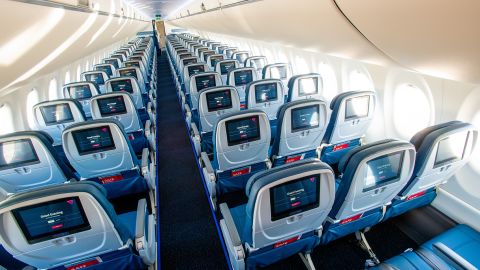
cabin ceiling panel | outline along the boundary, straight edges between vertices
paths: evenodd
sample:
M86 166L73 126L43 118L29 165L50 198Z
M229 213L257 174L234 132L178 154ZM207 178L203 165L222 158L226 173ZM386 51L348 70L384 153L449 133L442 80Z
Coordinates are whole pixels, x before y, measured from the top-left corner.
M318 51L345 58L361 60L372 63L381 64L394 64L392 60L378 50L356 30L340 12L332 1L293 0L264 0L199 14L169 21L171 25L188 29L224 34L275 43L314 51Z
M134 20L129 20L111 16L107 16L61 9L12 1L0 1L0 23L2 27L2 34L0 38L0 65L0 91L12 89L67 65L112 44L133 36L139 31L143 30L150 26L149 22Z

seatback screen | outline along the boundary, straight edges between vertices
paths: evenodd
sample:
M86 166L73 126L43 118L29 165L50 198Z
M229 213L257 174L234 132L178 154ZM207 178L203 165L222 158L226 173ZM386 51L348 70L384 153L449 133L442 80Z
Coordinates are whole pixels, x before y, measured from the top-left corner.
M365 182L364 186L363 191L364 192L377 188L386 184L395 182L399 180L401 172L401 167L403 160L404 152L398 152L376 158L367 162L367 174L365 178Z
M84 155L109 150L115 149L115 145L113 139L109 126L100 126L102 127L89 128L91 129L78 130L71 132L78 151L79 155Z
M70 97L77 100L86 100L91 98L92 96L91 89L90 91L90 87L87 83L86 85L82 85L70 86L68 88L69 94L70 92Z
M73 122L74 120L69 104L57 104L53 105L39 107L42 114L45 124L50 125L60 124L64 123Z
M126 62L124 63L125 67L136 67L140 68L140 62L138 61L128 61L130 62ZM122 71L122 69L120 72L121 75Z
M190 53L184 53L179 55L179 59L183 59L188 57L192 57L192 54Z
M207 61L208 56L212 55L216 52L212 51L205 51L203 54L203 59L206 63Z
M253 80L252 74L252 70L246 70L242 71L238 71L234 72L235 85L238 86L245 85L249 83Z
M103 85L104 83L104 79L102 74L100 73L95 73L93 74L85 74L85 77L87 81L95 82L98 85Z
M138 80L137 74L135 69L133 68L127 68L129 69L125 69L119 70L120 77L121 76L123 77L128 76L133 77L137 79Z
M262 103L267 102L274 101L278 99L277 92L277 83L273 82L275 83L267 83L259 84L255 85L255 95L256 103Z
M117 69L119 68L118 61L115 59L106 59L104 60L106 64L111 64Z
M272 78L279 79L283 80L287 78L287 67L285 66L276 66L278 67L273 67L270 69L271 77Z
M234 120L227 121L226 126L227 138L228 146L231 146L249 142L255 141L260 139L260 130L259 115L255 116L251 116Z
M221 90L221 91L211 92L206 94L207 107L209 112L226 109L228 109L232 108L231 90Z
M188 58L190 59L186 59L182 60L184 66L189 65L187 64L192 64L197 63L197 58Z
M260 69L258 68L262 68L266 65L265 60L264 58L254 58L256 59L252 59L252 63L253 62L255 68Z
M62 237L91 229L90 225L86 217L84 210L78 197L71 197L56 200L12 210L12 213L26 239L29 244L33 244L58 237Z
M110 66L105 65L101 65L99 66L95 66L96 70L105 72L108 76L112 76L113 74L113 72Z
M437 167L461 160L463 157L468 137L468 132L463 132L461 133L453 134L446 138L441 140L438 144L437 151L434 164L434 168Z
M186 49L180 49L176 51L177 55L182 53L186 53L189 51Z
M110 116L112 115L125 114L127 111L125 103L124 98L123 96L115 96L117 97L113 97L101 98L97 99L98 104L100 113L102 117Z
M226 48L228 48L228 46L221 46L217 48L217 51L221 54L223 54Z
M213 75L209 75L197 76L196 79L196 83L197 91L199 91L206 88L216 86L215 75L211 74Z
M187 68L189 76L191 76L198 73L205 72L205 69L203 64L199 64L199 65L190 66Z
M274 221L294 215L313 209L319 206L319 198L320 180L318 175L305 177L297 180L287 182L283 184L270 188L271 220Z
M216 55L218 56L212 56L210 57L211 67L213 67L213 69L216 65L216 63L224 59L225 58L221 55Z
M309 78L303 78L299 79L298 86L298 96L303 96L317 94L318 92L318 78L316 77L313 77Z
M235 61L231 61L227 62L224 62L220 63L220 68L222 76L223 75L227 74L230 70L235 69Z
M291 110L291 126L292 132L296 132L300 131L319 127L319 107L317 104L308 106L297 108Z
M116 55L112 55L111 58L114 58L120 60L122 63L123 61L123 56L122 55L114 54Z
M113 91L115 92L120 91L124 91L129 93L133 93L133 87L131 81L131 80L126 79L124 80L119 80L111 81L110 83Z
M3 170L23 166L34 164L39 162L38 157L32 143L30 139L20 139L13 141L8 141L0 143L0 170Z
M368 117L370 96L366 95L368 96L363 96L351 98L346 100L345 107L345 120L352 120L360 118L367 117L367 115Z

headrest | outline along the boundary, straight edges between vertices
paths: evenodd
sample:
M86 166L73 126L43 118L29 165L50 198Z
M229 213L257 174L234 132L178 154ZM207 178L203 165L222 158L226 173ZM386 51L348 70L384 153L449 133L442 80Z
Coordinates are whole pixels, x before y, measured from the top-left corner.
M262 78L266 78L264 79L271 78L276 78L278 77L277 76L273 76L271 72L272 69L284 69L284 73L286 74L282 74L279 70L279 74L275 74L279 77L285 77L283 78L279 78L277 79L285 79L289 77L290 77L291 69L291 68L290 64L286 63L272 63L274 64L269 64L264 67L263 66L262 74Z
M321 75L317 73L310 73L308 74L304 74L292 76L288 81L289 97L290 98L293 93L298 93L300 96L301 88L302 88L301 81L311 79L316 80L316 85L312 85L316 87L317 87L317 93L307 94L304 95L312 95L321 94L323 91L323 79Z
M330 104L330 109L333 110L337 107L338 108L343 100L352 96L360 94L370 95L374 95L376 94L372 91L347 91L349 92L344 92L340 94L339 94L333 98Z
M98 85L100 85L104 84L106 80L108 80L109 77L105 71L93 70L95 71L86 71L81 74L85 81L92 81L94 82Z
M191 94L196 93L200 90L207 88L216 86L221 85L221 80L220 75L216 72L201 72L190 76L190 92Z
M258 79L260 80L255 80L251 82L246 85L245 90L246 103L248 106L249 101L250 91L255 91L255 88L262 85L268 86L274 84L276 84L277 89L277 93L279 89L281 94L282 95L277 96L277 98L283 100L283 92L284 94L283 88L283 84L281 80L277 79Z
M230 71L239 67L241 66L237 60L230 59L226 59L217 62L214 70L222 75L227 75L229 72Z
M412 137L410 141L415 147L418 152L426 136L433 132L441 129L446 127L462 123L461 121L453 120L455 121L451 121L443 123L428 127L418 132Z
M263 68L263 67L267 65L267 58L264 56L249 56L245 61L245 67L253 67L257 69L261 68L262 70ZM259 66L256 64L260 62L264 62Z
M71 87L75 87L88 86L90 90L92 96L98 95L100 93L98 85L94 82L88 81L82 81L78 82L74 82L66 84L63 87L63 93L65 97L71 97L70 91L67 96L66 91L69 91L70 86ZM88 99L90 98L89 96Z
M272 168L268 170L257 173L250 178L246 184L245 193L248 198L255 196L262 187L267 185L278 180L278 179L296 175L303 173L306 171L323 170L329 170L333 174L332 168L328 165L322 162L318 159L307 159L303 160L277 167ZM281 175L277 174L281 171Z

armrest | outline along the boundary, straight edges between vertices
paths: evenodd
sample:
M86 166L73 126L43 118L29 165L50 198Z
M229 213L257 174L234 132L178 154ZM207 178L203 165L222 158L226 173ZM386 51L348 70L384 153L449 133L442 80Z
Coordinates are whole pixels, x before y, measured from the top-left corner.
M210 160L206 152L201 152L200 156L203 164L204 164L204 170L207 174L209 177L209 179L207 180L214 181L215 181L215 173Z
M450 265L451 265L456 269L468 270L472 270L477 269L477 268L457 253L444 244L439 242L433 244L433 250L438 256L444 260Z
M232 217L229 209L226 203L222 203L220 206L220 212L223 217L220 221L221 230L223 235L228 252L230 261L232 265L233 269L245 269L244 261L245 257L245 252L239 236L238 231L236 227Z
M197 127L195 123L191 123L191 136L192 138L197 140L200 141L201 139L201 137Z
M151 166L154 166L152 162L150 162L150 152L148 148L144 148L142 151L141 164L141 173L144 179L146 180L150 190L155 190L155 179L154 174L155 172L153 167Z
M228 228L228 231L230 238L231 241L234 246L241 246L242 244L238 231L236 227L232 216L227 204L226 203L222 203L219 207L227 228Z
M137 211L135 233L135 247L143 261L147 265L153 265L156 260L156 242L155 221L153 215L149 215L147 207L147 203L145 199L141 199L138 203L137 207Z
M188 104L186 102L184 106L185 110L185 113L186 117L191 118L191 110Z
M152 136L151 135L151 131L150 133L151 125L151 120L147 120L144 127L144 132L146 137Z

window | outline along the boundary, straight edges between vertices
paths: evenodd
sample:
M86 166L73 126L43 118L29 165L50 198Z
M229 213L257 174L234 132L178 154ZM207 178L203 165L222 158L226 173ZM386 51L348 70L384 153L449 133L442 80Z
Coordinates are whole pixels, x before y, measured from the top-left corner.
M31 90L31 92L27 95L26 106L26 112L28 124L32 130L33 129L35 128L35 122L33 109L34 105L38 104L39 102L39 97L38 92L35 88Z
M337 83L335 72L331 66L325 63L321 63L318 68L319 72L321 75L323 79L323 95L326 100L332 100L338 92L338 88Z
M0 126L0 135L2 135L10 133L15 131L11 108L7 104L4 104L0 105L0 119L2 119L2 123Z
M71 78L70 73L68 70L65 74L64 84L67 84L71 82Z
M57 81L54 77L50 82L48 92L49 100L54 100L58 99L58 92L57 85Z
M428 93L415 85L409 84L402 84L394 89L393 96L393 118L396 131L406 139L410 139L415 133L431 125L433 121L433 117L431 99L429 93Z
M473 151L471 156L470 159L470 164L473 169L478 173L480 173L480 144L478 141L477 144ZM474 115L471 122L475 127L479 128L480 126L480 110L479 109Z
M89 61L87 59L85 66L85 71L89 71L90 69Z

